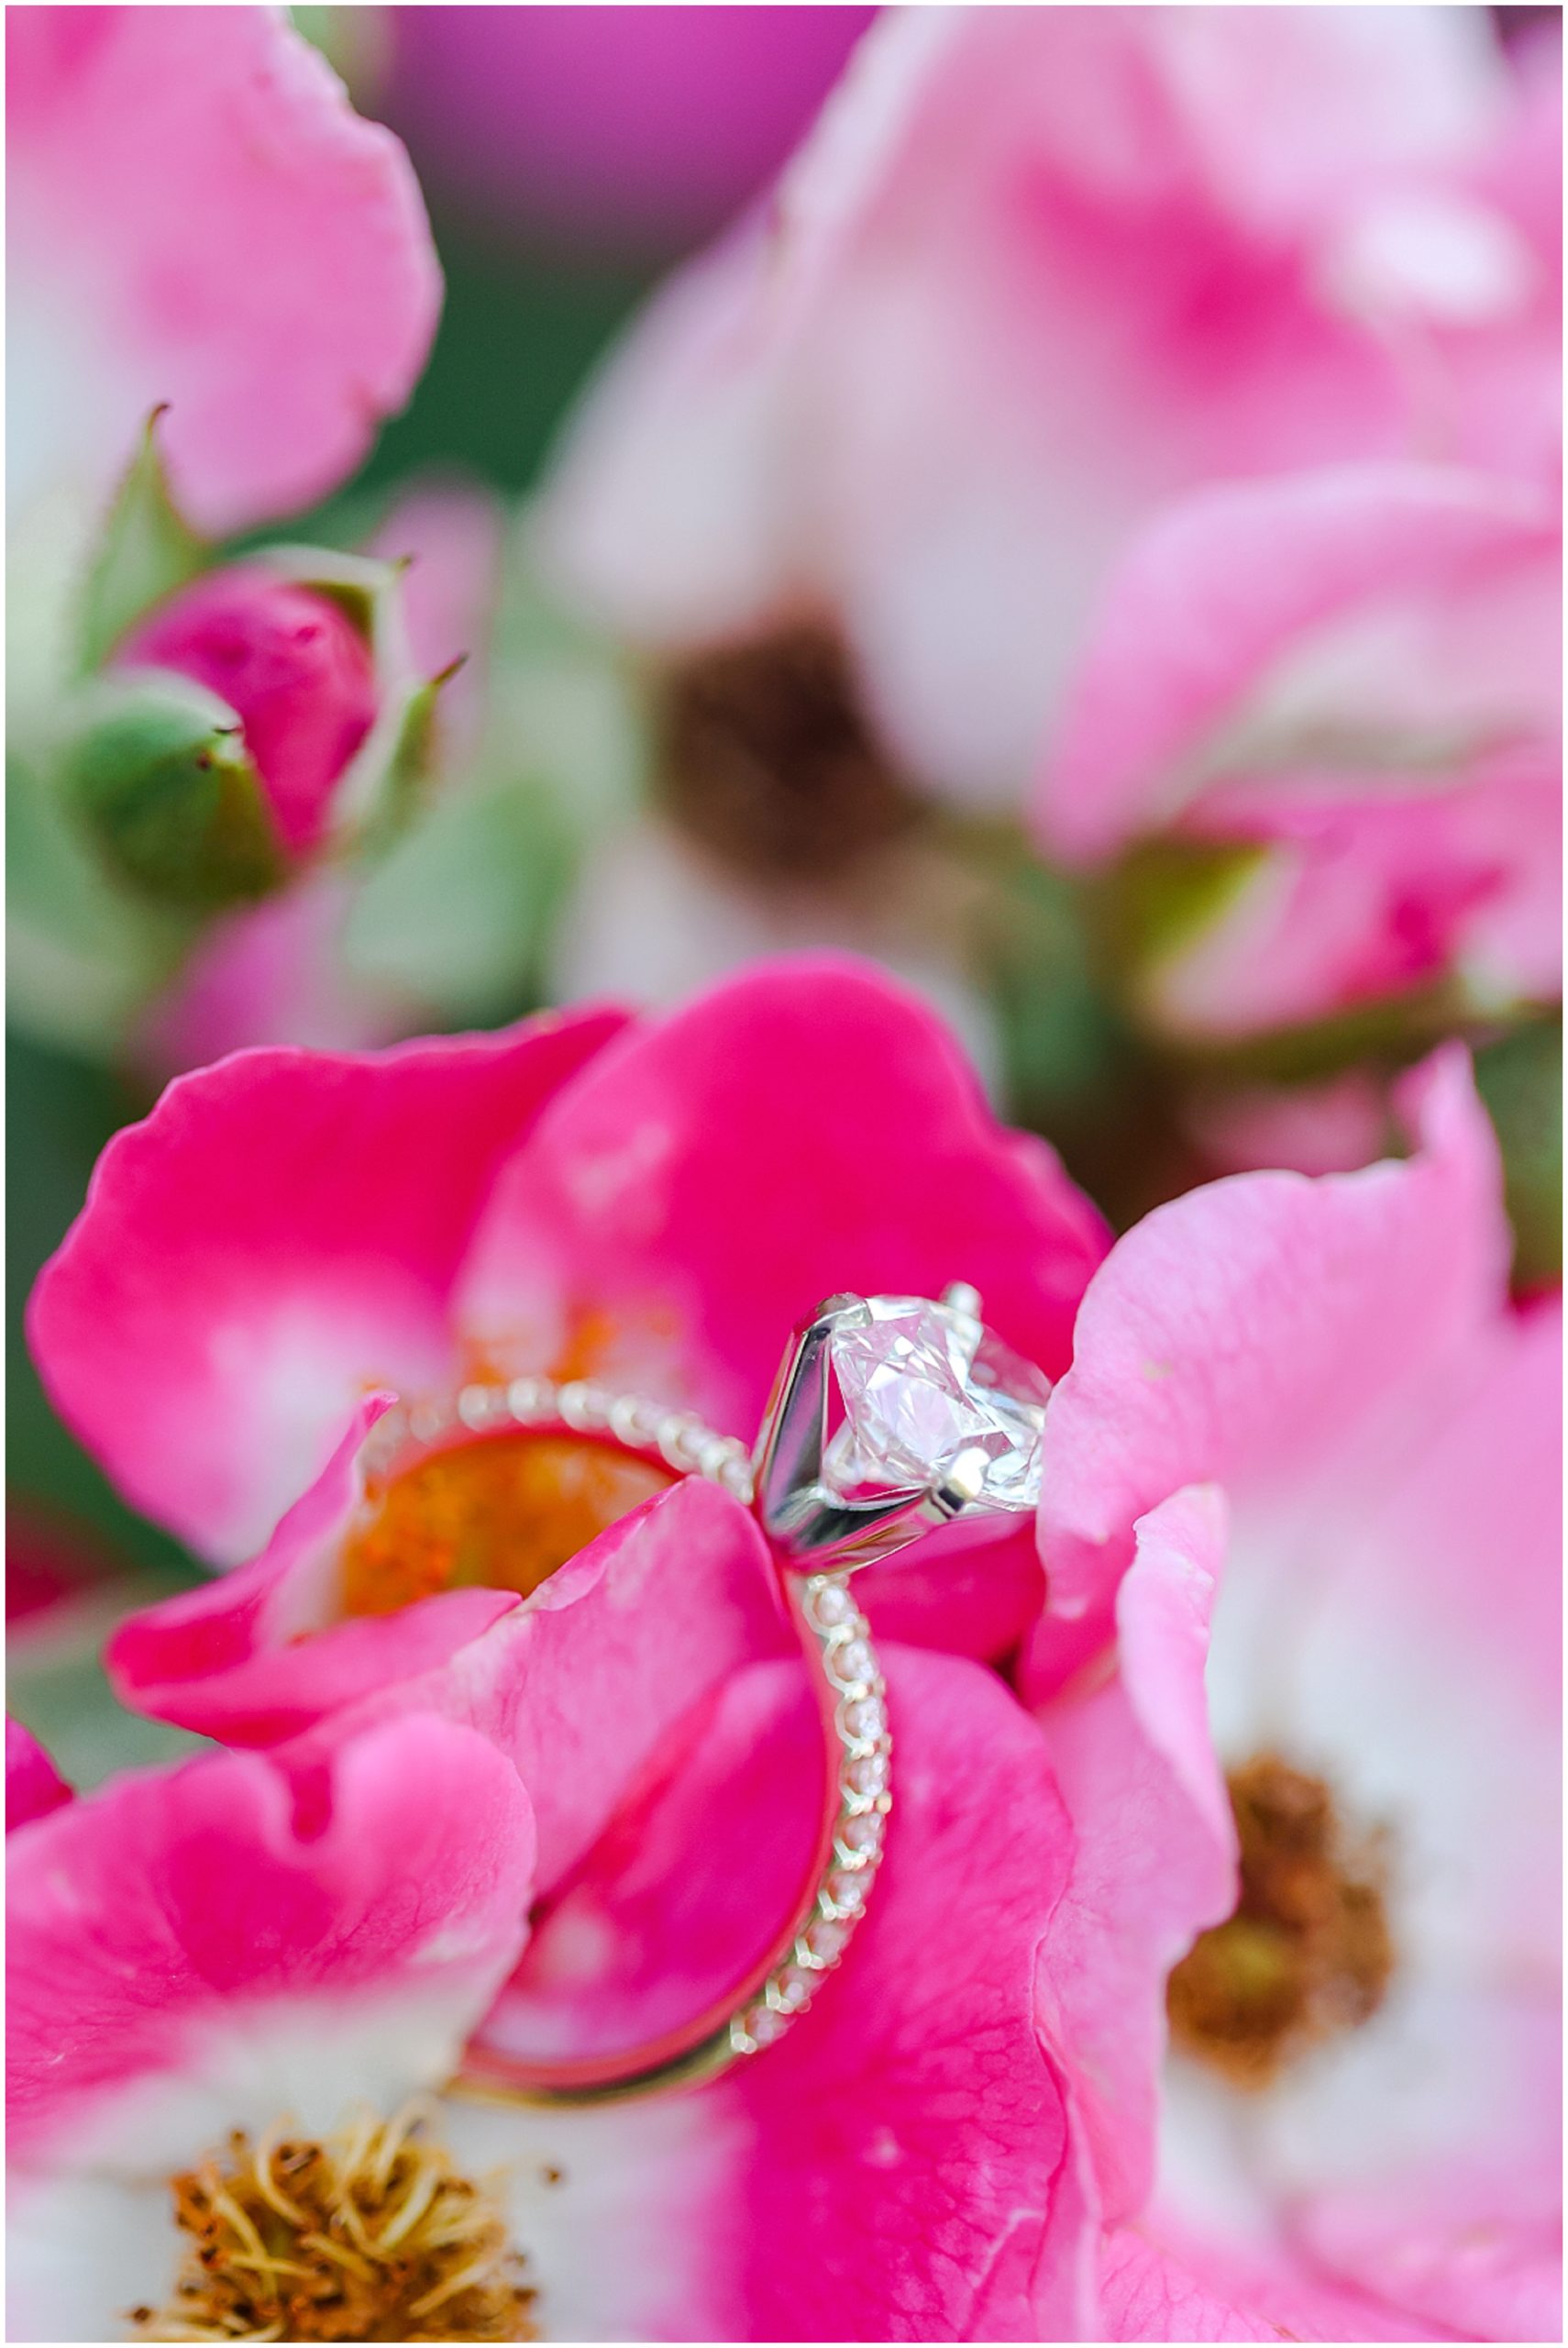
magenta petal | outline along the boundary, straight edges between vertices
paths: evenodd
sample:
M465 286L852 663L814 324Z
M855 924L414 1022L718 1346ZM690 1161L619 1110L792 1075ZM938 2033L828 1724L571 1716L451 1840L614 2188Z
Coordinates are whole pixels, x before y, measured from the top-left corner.
M960 1278L979 1287L988 1321L1018 1350L1055 1374L1066 1367L1077 1301L1105 1245L1104 1226L1044 1143L998 1125L953 1037L928 1008L869 966L825 956L757 967L665 1019L638 1024L554 1105L495 1191L464 1284L462 1319L487 1357L542 1368L582 1330L595 1335L594 1372L623 1389L682 1401L723 1431L754 1435L790 1330L823 1299L840 1290L935 1295ZM1038 1600L1035 1568L1016 1543L965 1570L877 1574L896 1634L964 1651L997 1654L1014 1643Z
M39 1818L44 1817L72 1800L72 1790L60 1776L45 1750L20 1722L7 1715L6 1725L6 1833Z
M449 1039L360 1058L273 1049L243 1053L172 1083L148 1119L116 1136L97 1166L85 1208L39 1279L30 1306L29 1338L55 1405L134 1503L221 1563L260 1546L284 1508L323 1468L360 1396L380 1385L414 1392L450 1383L459 1368L448 1302L474 1224L500 1166L552 1092L599 1049L619 1023L615 1013L547 1014L501 1036Z
M302 506L333 488L363 456L378 422L407 399L429 347L439 303L440 279L419 194L402 146L384 129L357 117L326 61L271 8L201 6L179 9L37 7L7 23L8 216L19 358L29 377L26 491L74 482L105 494L154 405L170 404L163 432L175 493L194 524L215 537Z
M756 2148L733 2251L749 2303L772 2316L766 2336L899 2340L1033 2337L1031 2287L1068 2149L1060 2090L1028 2016L1033 1949L1062 1882L1069 1845L1043 1746L999 1685L970 1664L900 1650L888 1658L891 1711L899 1754L899 1792L878 1895L842 1968L801 2027L719 2092L755 2129ZM804 2263L775 2213L809 2197L820 2211L818 2255Z
M366 1404L327 1468L259 1557L210 1584L134 1614L114 1635L107 1660L116 1690L131 1707L238 1745L305 1739L315 1752L370 1720L430 1711L480 1729L510 1757L536 1800L542 1882L555 1883L598 1835L671 1730L743 1664L790 1648L774 1567L751 1516L723 1492L691 1478L608 1529L525 1602L507 1590L458 1589L379 1617L337 1618L337 1553L359 1491L355 1453L378 1404Z
M834 1291L936 1293L958 1278L980 1288L987 1317L1010 1344L1055 1375L1066 1365L1077 1301L1105 1245L1104 1226L1044 1144L999 1126L951 1034L924 1005L870 966L823 955L756 968L667 1018L639 1024L560 1099L496 1191L464 1290L468 1321L483 1345L504 1353L537 1330L602 1316L613 1331L613 1374L690 1403L723 1429L754 1434L791 1327Z
M486 2040L511 2052L544 2055L605 2054L631 2049L693 2021L767 1957L808 1883L822 1811L824 1755L820 1722L802 1658L741 1669L678 1721L628 1790L628 1798L536 1927L525 1956L484 2029Z
M970 1663L898 1648L885 1653L899 1772L887 1854L871 1906L842 1966L781 2043L695 2098L682 2221L700 2244L708 2284L670 2337L897 2341L1039 2338L1032 2292L1050 2230L1087 2223L1081 2198L1069 2189L1066 2114L1056 2075L1035 2033L1032 1988L1036 1946L1066 1878L1069 1844L1040 1734L997 1679ZM525 2010L508 1999L498 2021L517 2043L539 2025L548 1990L557 2014L617 1980L615 2023L670 2017L678 1990L692 1998L714 1987L714 1955L739 1961L790 1881L815 1813L817 1743L795 1664L754 1670L730 1684L701 1733L665 1758L671 1773L597 1852L517 1983L533 1992ZM725 1832L705 1849L693 1847L692 1829L723 1820ZM1058 2230L1052 2243L1053 2278L1076 2254Z
M259 1556L219 1578L134 1613L119 1626L107 1645L106 1667L117 1695L131 1708L234 1745L273 1745L378 1692L441 1667L462 1646L518 1604L512 1592L484 1589L460 1589L384 1616L338 1620L337 1593L339 1550L363 1490L357 1462L362 1441L391 1399L381 1395L360 1405L342 1443L317 1481L284 1518Z
M883 1637L991 1660L1009 1655L1039 1614L1045 1585L1032 1523L1025 1516L1016 1529L967 1549L928 1556L917 1548L862 1569L856 1575L856 1594Z
M339 1750L327 1767L293 1779L260 1755L217 1755L171 1771L128 1774L13 1839L9 1846L9 2141L12 2158L86 2157L86 2130L112 2125L120 2099L165 2080L191 2095L206 2084L228 2096L226 2125L263 2124L284 2114L302 2079L256 2062L271 2032L316 2051L318 2085L306 2090L319 2109L336 2091L325 2049L334 2026L359 2050L355 2085L360 2100L395 2078L405 2095L425 2063L447 2061L521 1944L534 1841L526 1799L514 1773L482 1738L423 1717L389 1724ZM366 2059L366 2033L380 2015L383 2039L374 2062Z

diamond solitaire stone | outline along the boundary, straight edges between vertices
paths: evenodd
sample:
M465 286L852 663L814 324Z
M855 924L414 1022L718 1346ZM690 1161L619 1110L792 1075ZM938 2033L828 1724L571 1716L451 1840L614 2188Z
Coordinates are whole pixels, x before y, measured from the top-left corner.
M984 1455L980 1504L1023 1511L1034 1507L1040 1497L1042 1433L1050 1386L1043 1375L960 1308L911 1297L887 1296L867 1299L863 1312L845 1315L831 1335L831 1360L845 1416L823 1455L823 1481L831 1491L847 1501L873 1492L926 1488L966 1453Z

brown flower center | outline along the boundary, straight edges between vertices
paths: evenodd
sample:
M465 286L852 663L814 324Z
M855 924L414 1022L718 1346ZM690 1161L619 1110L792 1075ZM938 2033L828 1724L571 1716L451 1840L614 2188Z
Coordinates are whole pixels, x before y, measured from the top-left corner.
M366 1507L343 1552L341 1600L349 1615L382 1614L445 1590L475 1586L511 1589L526 1596L603 1530L675 1480L666 1469L569 1435L490 1437L430 1456L367 1493Z
M1380 1836L1349 1837L1324 1783L1266 1754L1230 1775L1228 1783L1240 1841L1242 1896L1231 1918L1203 1934L1169 1977L1167 2005L1174 2042L1245 2088L1263 2087L1290 2060L1326 2037L1366 2021L1382 2003L1395 1959L1385 1909L1386 1856Z
M273 2130L256 2144L236 2131L226 2151L171 2180L175 2221L188 2247L172 2296L163 2308L130 2310L136 2337L157 2341L519 2342L538 2338L530 2312L535 2295L493 2198L455 2169L446 2151L425 2136L411 2113L383 2125L370 2118L324 2142Z
M798 625L746 643L710 649L676 667L667 679L657 729L657 767L665 804L686 831L735 868L755 878L801 880L833 874L911 829L922 812L877 744L860 710L849 666L836 638L819 627Z

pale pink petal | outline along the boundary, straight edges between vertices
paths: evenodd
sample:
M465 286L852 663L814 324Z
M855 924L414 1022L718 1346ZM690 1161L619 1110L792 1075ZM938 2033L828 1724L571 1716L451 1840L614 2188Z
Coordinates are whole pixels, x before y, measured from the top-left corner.
M13 1838L9 1845L10 2157L25 2165L102 2165L144 2173L183 2164L235 2126L266 2127L293 2110L300 2125L337 2123L347 2107L437 2082L521 1945L534 1839L527 1800L512 1767L480 1737L422 1717L387 1726L339 1750L329 1767L293 1780L260 1755L204 1756L174 1771L130 1774Z
M506 1035L408 1046L377 1058L271 1050L244 1053L171 1084L149 1119L118 1134L98 1163L84 1210L41 1276L30 1307L30 1340L55 1404L132 1501L216 1560L230 1563L264 1542L283 1508L324 1466L360 1396L381 1385L407 1392L449 1383L460 1367L449 1320L450 1293L495 1174L552 1092L599 1050L619 1024L614 1013L547 1014Z
M339 1052L384 1046L433 1024L426 1008L409 993L348 969L344 931L355 899L352 886L340 871L328 869L312 874L259 905L219 915L204 931L173 980L150 1004L137 1036L138 1056L162 1076L182 1073L240 1049L283 1044Z
M1479 172L1486 193L1505 208L1551 268L1547 277L1560 279L1562 252L1562 126L1563 67L1561 23L1549 15L1532 19L1509 19L1508 28L1514 35L1507 60L1517 94L1510 137L1489 151Z
M1196 1137L1207 1164L1220 1175L1282 1168L1311 1176L1356 1170L1381 1155L1388 1140L1389 1112L1385 1087L1370 1069L1353 1069L1338 1077L1297 1086L1226 1086L1198 1093L1185 1113L1187 1128Z
M1312 2272L1298 2257L1274 2245L1262 2254L1190 2238L1157 2215L1139 2224L1112 2229L1105 2240L1100 2275L1100 2306L1105 2337L1114 2342L1275 2342L1283 2339L1326 2342L1442 2339L1456 2336Z
M1093 598L1130 531L1161 501L1205 480L1403 454L1421 429L1440 446L1456 436L1458 359L1431 350L1431 286L1348 294L1341 254L1351 225L1406 191L1464 178L1507 132L1509 92L1481 28L1449 11L1153 11L1050 9L890 11L872 32L779 189L772 238L752 232L668 289L594 390L546 495L550 557L571 592L625 632L656 644L752 626L789 603L812 603L836 618L858 656L870 702L911 770L944 796L1009 804L1021 795ZM1489 411L1531 359L1517 349L1521 237L1466 181L1463 211L1489 331L1514 330Z
M1041 1952L1038 1998L1054 2043L1072 2067L1098 2173L1098 2203L1111 2221L1137 2213L1154 2181L1159 2069L1165 2050L1165 1979L1200 1931L1229 1915L1236 1899L1236 1848L1229 1803L1209 1738L1204 1685L1209 1615L1225 1539L1224 1508L1219 1492L1204 1488L1178 1493L1140 1522L1135 1556L1116 1593L1119 1669L1110 1680L1063 1695L1041 1718L1074 1833L1072 1876Z
M1327 1552L1309 1567L1313 1604L1297 1614L1289 1676L1292 1705L1323 1744L1342 1755L1343 1790L1359 1815L1394 1822L1396 1921L1406 1944L1469 1982L1501 1981L1553 1999L1561 1932L1560 1849L1562 1312L1555 1298L1518 1312L1503 1309L1471 1337L1459 1362L1432 1362L1422 1407L1402 1445L1383 1449L1378 1472L1331 1516L1323 1492L1290 1494L1291 1513L1318 1526ZM1287 1495L1275 1493L1274 1516L1282 1517Z
M789 476L779 460L789 384L758 312L758 275L766 270L769 247L761 224L748 222L658 292L628 347L594 380L567 427L557 463L530 520L542 567L557 592L615 632L643 643L668 646L756 626L790 602L807 574Z
M1483 1016L1504 1016L1557 997L1562 986L1562 783L1554 756L1545 747L1486 760L1445 783L1418 773L1247 778L1208 793L1187 815L1185 834L1259 850L1259 861L1193 937L1179 936L1137 975L1138 991L1166 1031L1206 1038L1242 1036L1330 1015L1374 999L1450 980Z
M102 497L132 453L150 409L169 404L163 436L176 496L197 526L220 535L306 504L334 487L363 456L379 421L406 400L428 349L439 302L439 276L418 191L401 145L385 130L356 117L325 61L271 8L204 6L180 9L38 7L7 24L8 182L15 367L21 377L20 456L12 488L28 494L68 480Z
M1235 1501L1315 1473L1354 1438L1369 1449L1386 1437L1419 1368L1457 1353L1492 1317L1508 1259L1494 1136L1474 1092L1464 1054L1451 1048L1430 1060L1407 1096L1422 1144L1416 1157L1315 1181L1286 1172L1234 1176L1157 1210L1121 1241L1087 1293L1076 1333L1074 1363L1048 1410L1041 1543L1051 1611L1066 1618L1101 1612L1132 1555L1134 1520L1187 1483L1219 1481ZM1054 1680L1047 1635L1033 1656L1040 1685Z
M552 930L547 968L551 995L557 1002L625 1000L650 1010L672 1008L760 960L826 949L869 958L928 1001L957 1036L993 1099L1002 1091L1002 1054L996 1013L947 915L954 868L922 849L880 857L874 903L829 889L792 889L784 893L747 880L686 840L668 823L656 818L628 824L604 836L583 862Z
M72 1790L59 1775L45 1750L18 1722L7 1715L6 1725L6 1833L48 1814L72 1800Z
M1370 2196L1353 2190L1327 2197L1305 2218L1304 2231L1312 2248L1331 2267L1368 2289L1385 2289L1428 2324L1446 2326L1459 2338L1518 2342L1559 2342L1562 2331L1562 2228L1557 2151L1561 2139L1559 2098L1544 2096L1533 2159L1518 2156L1501 2173L1468 2157L1461 2146L1447 2166L1430 2165ZM1546 2073L1561 2074L1561 2048L1541 2036L1526 2052L1527 2066L1509 2081L1523 2118L1533 2088L1538 2095ZM1492 2097L1478 2116L1493 2121L1496 2106Z
M1251 725L1253 769L1281 765L1297 732L1296 765L1313 764L1313 726L1333 722L1355 742L1441 736L1450 766L1466 747L1550 730L1554 706L1556 534L1549 504L1533 493L1479 475L1408 466L1345 468L1204 490L1164 512L1132 547L1110 589L1042 776L1035 814L1043 840L1055 857L1092 862L1180 813L1212 780L1216 759L1244 773L1247 756L1229 744Z
M1551 2241L1560 2208L1561 1698L1561 1313L1555 1303L1499 1316L1430 1388L1423 1423L1354 1507L1296 1498L1297 1576L1310 1576L1275 1697L1291 1748L1333 1755L1334 1782L1349 1815L1386 1823L1389 1915L1401 1963L1385 2011L1331 2061L1280 2084L1253 2151L1316 2255L1347 2278L1474 2337L1555 2337ZM1211 1679L1219 1691L1229 1670L1217 1652Z

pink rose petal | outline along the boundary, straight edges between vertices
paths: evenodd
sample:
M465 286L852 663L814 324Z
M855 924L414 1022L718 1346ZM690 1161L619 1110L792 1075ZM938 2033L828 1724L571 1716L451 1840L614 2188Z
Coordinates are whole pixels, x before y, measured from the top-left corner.
M386 130L356 117L325 61L270 8L203 6L181 9L37 7L7 24L9 215L17 340L11 353L24 388L18 493L76 481L101 498L131 456L150 409L168 403L164 436L175 495L196 526L218 536L307 504L335 486L363 456L379 419L403 405L426 357L439 304L440 280L419 194L402 147Z

